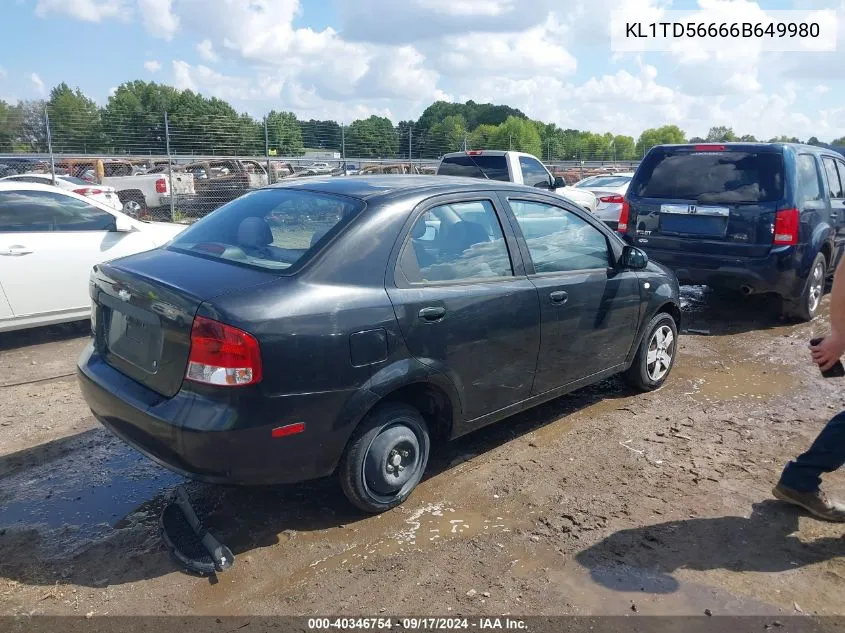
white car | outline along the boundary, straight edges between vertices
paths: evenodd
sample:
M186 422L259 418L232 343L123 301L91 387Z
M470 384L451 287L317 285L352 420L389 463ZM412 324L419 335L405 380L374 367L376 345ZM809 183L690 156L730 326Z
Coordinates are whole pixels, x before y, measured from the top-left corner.
M102 185L95 185L80 178L66 175L55 175L55 186L61 189L74 192L107 205L116 210L121 210L123 206L114 187ZM25 173L23 174L10 176L0 179L0 182L7 181L19 183L28 183L52 185L53 181L50 174L38 173Z
M0 332L86 319L90 317L89 275L95 264L159 247L167 243L186 227L178 224L145 222L134 219L104 204L71 191L64 191L52 186L21 182L0 181Z
M592 176L578 182L573 186L578 189L589 191L597 197L598 205L595 210L595 215L611 227L615 229L617 225L627 189L633 177L634 172L619 172L621 173Z

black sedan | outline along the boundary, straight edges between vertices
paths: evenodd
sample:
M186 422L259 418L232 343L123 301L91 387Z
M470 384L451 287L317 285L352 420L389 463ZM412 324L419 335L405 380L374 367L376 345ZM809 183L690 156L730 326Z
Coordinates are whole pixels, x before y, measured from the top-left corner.
M243 484L275 484L338 474L345 494L360 509L378 513L403 502L422 478L435 436L453 438L622 371L641 390L655 389L665 382L674 363L680 315L676 277L618 238L599 221L557 195L502 182L431 176L373 176L308 180L272 186L246 194L199 221L163 248L98 265L90 277L93 339L78 361L83 394L97 419L132 446L170 469L204 481Z

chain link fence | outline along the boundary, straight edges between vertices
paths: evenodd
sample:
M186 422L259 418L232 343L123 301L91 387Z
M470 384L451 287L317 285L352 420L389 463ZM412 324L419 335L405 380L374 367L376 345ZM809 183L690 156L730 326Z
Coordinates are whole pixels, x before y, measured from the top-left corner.
M379 174L435 174L440 156L451 151L479 149L520 150L539 156L554 175L562 176L569 184L591 175L633 170L639 161L632 143L617 148L615 142L586 143L557 138L543 139L530 131L481 126L472 131L437 124L427 129L408 123L393 124L387 119L372 117L348 126L330 121L298 121L292 114L272 112L259 121L247 115L197 114L189 117L103 110L65 111L57 107L37 109L23 107L0 116L0 177L35 182L46 182L103 200L141 219L190 222L249 191L273 183L310 177Z

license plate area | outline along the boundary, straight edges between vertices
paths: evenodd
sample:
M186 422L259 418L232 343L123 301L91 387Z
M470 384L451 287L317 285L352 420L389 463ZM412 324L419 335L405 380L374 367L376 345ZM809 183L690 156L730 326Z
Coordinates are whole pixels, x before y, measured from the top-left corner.
M665 204L660 206L660 233L667 234L684 235L706 237L725 237L727 229L730 211L727 207L705 206L678 204Z
M161 356L163 338L159 320L157 316L138 310L122 310L109 307L103 309L103 316L105 320L105 339L107 351L124 361L150 374L155 374L158 369L158 362Z

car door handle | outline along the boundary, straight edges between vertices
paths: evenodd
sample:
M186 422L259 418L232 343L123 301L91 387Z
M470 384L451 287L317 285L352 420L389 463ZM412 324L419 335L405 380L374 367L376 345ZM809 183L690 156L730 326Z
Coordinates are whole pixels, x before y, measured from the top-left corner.
M564 304L568 299L568 293L564 291L554 291L549 294L550 301L554 304Z
M7 256L21 256L33 253L33 250L21 245L11 245L8 249L0 251L0 255Z
M427 307L420 310L418 315L420 319L426 322L434 323L443 319L446 313L445 307Z

